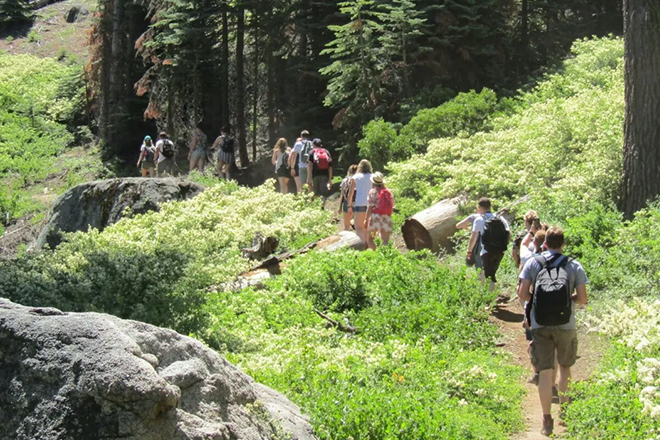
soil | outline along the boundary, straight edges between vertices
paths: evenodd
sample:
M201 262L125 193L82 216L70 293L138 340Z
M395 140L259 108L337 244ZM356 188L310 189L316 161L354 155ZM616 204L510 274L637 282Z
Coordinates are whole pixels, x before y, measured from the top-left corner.
M536 386L527 382L533 374L527 350L529 343L526 339L522 323L524 311L517 298L509 296L499 296L496 305L492 310L491 321L499 327L502 338L503 350L511 354L514 362L524 368L525 373L520 379L524 384L527 394L523 401L523 412L526 424L526 431L510 437L514 440L541 440L549 438L541 435L542 423L542 412ZM588 379L598 365L607 345L606 340L593 333L587 333L583 328L578 331L579 348L577 364L572 368L572 381L582 381ZM555 421L555 438L561 438L564 433L564 428L558 425L558 417L559 405L556 397L553 402L552 414Z

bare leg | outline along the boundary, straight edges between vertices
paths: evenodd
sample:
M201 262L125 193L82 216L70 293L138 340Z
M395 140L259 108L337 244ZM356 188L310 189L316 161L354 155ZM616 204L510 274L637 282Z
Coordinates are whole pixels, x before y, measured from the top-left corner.
M343 213L343 218L344 230L349 231L351 230L351 214L349 213Z
M142 168L141 171L141 177L145 178L147 177L147 173L149 171L145 168Z
M198 160L195 158L191 158L189 161L189 173L197 168Z
M373 233L370 231L368 231L367 234L367 245L369 249L376 250L376 247L374 239L375 233Z
M356 212L355 215L355 223L356 233L359 237L364 243L368 243L367 232L364 228L364 221L366 216L366 212Z
M203 157L198 160L198 166L199 172L203 174L205 170L206 162L206 161L205 157Z
M568 401L568 396L565 394L568 389L569 382L571 375L571 371L570 367L560 366L559 367L559 379L558 383L559 399L560 403L564 403Z
M551 414L552 393L553 377L552 369L548 369L540 372L539 375L539 380L538 389L540 401L542 409L543 415L547 415Z
M296 185L297 190L297 194L300 194L302 191L302 184L300 176L299 176L294 177L294 178Z
M384 245L386 246L389 244L390 234L391 236L390 232L388 232L381 230L380 233L380 235Z
M153 178L155 177L155 172L156 172L155 168L150 168L149 171L150 177Z
M288 192L288 179L284 177L280 177L278 178L280 185L280 190L282 194L287 194Z

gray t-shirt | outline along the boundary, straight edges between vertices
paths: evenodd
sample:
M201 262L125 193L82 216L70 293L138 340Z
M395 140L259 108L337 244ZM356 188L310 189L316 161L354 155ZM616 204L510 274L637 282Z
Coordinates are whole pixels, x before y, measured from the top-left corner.
M565 267L567 273L569 278L571 293L572 294L578 286L587 285L589 281L581 264L576 260L571 260ZM519 277L522 280L529 280L534 284L538 275L542 269L541 264L534 258L530 258L524 266ZM576 328L575 313L575 302L572 302L572 311L569 323L559 326L551 327L562 330L572 330ZM535 319L535 309L532 305L531 316L531 328L536 329L544 327L538 324ZM548 260L559 253L556 251L545 251L540 255ZM554 267L562 261L567 256L561 256L549 267Z
M487 252L483 244L482 238L486 221L486 220L496 216L492 213L488 212L483 215L475 214L469 218L474 218L472 225L472 232L479 232L479 239L481 242L481 251L480 255L483 255ZM507 231L511 230L508 223L503 217L500 217Z

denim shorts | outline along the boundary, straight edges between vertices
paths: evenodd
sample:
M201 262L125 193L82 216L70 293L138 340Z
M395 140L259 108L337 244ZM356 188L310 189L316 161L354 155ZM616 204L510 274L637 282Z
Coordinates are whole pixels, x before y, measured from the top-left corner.
M367 206L353 206L353 212L358 213L366 213L367 211Z

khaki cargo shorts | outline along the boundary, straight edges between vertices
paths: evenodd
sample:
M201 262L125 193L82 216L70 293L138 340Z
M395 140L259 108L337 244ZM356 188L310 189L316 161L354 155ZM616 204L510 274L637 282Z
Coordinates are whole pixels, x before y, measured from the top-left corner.
M549 327L544 328L532 329L531 361L539 372L544 370L553 369L555 365L555 354L556 352L558 364L565 367L570 367L575 364L577 357L578 340L576 330L561 330Z

